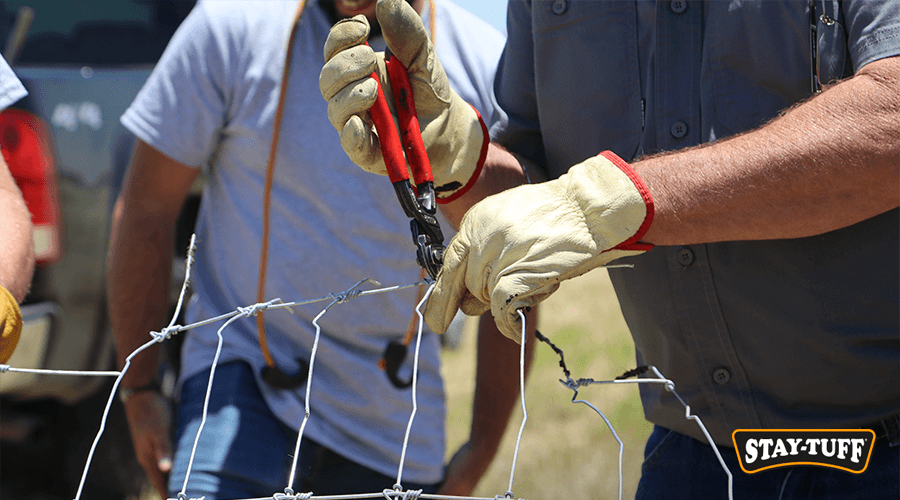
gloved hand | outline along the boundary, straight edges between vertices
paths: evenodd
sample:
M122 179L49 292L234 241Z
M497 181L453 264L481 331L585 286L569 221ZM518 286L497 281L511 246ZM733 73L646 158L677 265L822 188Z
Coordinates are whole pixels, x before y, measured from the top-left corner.
M16 347L21 335L23 321L20 310L16 301L12 294L4 287L0 285L0 363L5 363L8 361Z
M407 67L423 139L431 164L438 201L445 203L462 195L477 178L486 156L489 139L486 127L477 111L463 100L450 88L448 78L437 56L420 17L405 0L378 0L376 12L386 42L392 53ZM382 52L376 53L365 43L369 35L370 25L363 15L340 21L331 29L324 48L325 64L320 74L320 89L328 104L329 120L340 133L342 147L353 162L368 172L387 175L378 139L368 112L377 97L377 82L369 76L376 71L396 125L397 117Z
M621 257L640 254L654 245L639 242L649 228L654 215L652 198L644 183L625 161L608 151L571 168L567 173L556 180L514 188L486 198L472 207L463 218L460 229L446 250L442 269L425 309L425 320L434 332L445 332L459 307L467 315L479 315L490 309L500 332L517 342L521 341L521 321L516 311L539 303L556 291L563 280L578 276Z

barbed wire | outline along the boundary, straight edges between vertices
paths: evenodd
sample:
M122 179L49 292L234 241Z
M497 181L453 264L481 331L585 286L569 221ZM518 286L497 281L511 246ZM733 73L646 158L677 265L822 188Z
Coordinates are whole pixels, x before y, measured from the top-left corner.
M106 427L110 410L120 383L130 367L132 359L154 344L166 341L178 333L202 326L224 321L217 331L218 342L210 371L200 424L195 437L181 490L172 500L204 500L190 497L186 493L200 437L206 421L216 369L224 342L223 332L235 321L242 317L250 317L269 309L286 309L293 314L292 307L332 300L311 320L316 332L310 354L304 403L304 417L299 429L288 483L283 492L277 492L270 496L243 500L361 500L382 498L388 500L487 500L514 499L513 488L515 473L525 427L528 419L525 397L525 354L526 342L521 342L519 357L519 387L522 418L514 448L507 492L491 497L457 496L425 493L421 490L405 490L402 486L403 470L412 427L417 411L417 387L419 352L424 325L424 317L421 309L433 292L434 282L425 280L410 284L384 287L377 281L367 278L358 282L347 290L322 297L303 301L285 302L278 298L247 306L239 306L235 310L187 325L176 325L189 287L197 237L192 236L187 253L184 279L172 320L164 329L149 332L151 339L133 351L126 359L121 371L87 371L17 368L0 363L0 374L11 372L69 376L116 376L101 418L100 426L89 451L74 500L80 500L96 449ZM295 492L293 488L303 434L310 415L310 388L321 331L318 321L333 307L365 295L388 293L419 286L425 284L429 286L415 308L418 324L414 354L411 393L412 408L404 436L394 488L372 493L316 496L313 492ZM640 367L615 380L573 379L565 364L563 352L539 332L535 332L538 340L547 343L559 356L565 379L560 381L565 387L573 391L572 403L582 403L594 410L604 421L619 445L618 464L618 498L622 500L623 482L623 460L624 444L609 420L596 406L585 400L577 400L579 387L596 384L635 383L660 383L678 399L685 408L685 418L695 421L710 444L714 443L699 417L692 414L690 408L675 390L674 382L664 377L654 366ZM732 476L715 446L711 446L728 477L728 497L732 499ZM521 338L526 339L526 319L523 311L518 310L522 327ZM656 376L628 380L627 377L644 375L649 370ZM358 288L367 282L381 288L365 290Z
M640 366L633 370L628 371L612 380L596 380L589 378L572 379L565 363L563 351L551 342L547 337L536 331L536 339L549 345L560 356L560 364L566 378L565 380L559 380L564 386L573 391L572 403L582 403L594 410L602 419L619 445L618 462L618 499L622 500L623 490L623 468L624 442L620 439L611 422L602 411L586 400L578 400L578 388L596 384L663 384L664 389L675 396L685 409L685 418L696 423L710 445L727 477L728 499L733 500L733 477L731 473L708 431L699 416L693 415L690 407L675 390L675 383L668 379L653 365ZM652 371L656 378L641 378L632 380L631 377L640 377L648 372Z

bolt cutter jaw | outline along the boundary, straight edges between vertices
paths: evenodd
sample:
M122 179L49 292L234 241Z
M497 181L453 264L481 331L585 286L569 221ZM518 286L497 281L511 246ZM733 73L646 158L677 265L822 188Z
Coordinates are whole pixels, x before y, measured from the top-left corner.
M385 50L385 64L391 87L400 133L396 130L380 79L377 99L370 112L381 143L385 164L394 189L404 213L410 218L413 241L417 249L417 261L432 280L436 279L443 262L444 239L437 217L437 200L430 164L422 138L411 87L407 71L401 62ZM413 187L407 167L407 161L412 171L415 187ZM373 77L378 81L378 75L373 72Z
M410 221L411 228L414 242L417 248L417 263L424 269L432 280L436 279L442 265L444 252L445 248L442 242L442 237L438 226L423 226L420 221L414 219ZM441 239L434 239L433 230L436 229Z

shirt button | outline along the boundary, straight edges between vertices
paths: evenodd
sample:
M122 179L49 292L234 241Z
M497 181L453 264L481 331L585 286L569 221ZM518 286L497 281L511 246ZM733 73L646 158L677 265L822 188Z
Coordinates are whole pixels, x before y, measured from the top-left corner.
M688 125L681 121L676 121L672 126L670 131L673 136L680 139L686 136L688 129Z
M677 259L680 264L686 267L693 263L694 259L694 253L688 248L681 248L677 254Z
M715 370L713 374L713 379L717 384L722 385L727 384L730 380L731 375L729 371L725 368L720 368Z
M670 4L670 8L674 13L679 14L685 11L687 7L687 0L672 0Z
M566 0L556 0L553 4L552 9L555 14L559 15L564 13L567 9L567 4Z

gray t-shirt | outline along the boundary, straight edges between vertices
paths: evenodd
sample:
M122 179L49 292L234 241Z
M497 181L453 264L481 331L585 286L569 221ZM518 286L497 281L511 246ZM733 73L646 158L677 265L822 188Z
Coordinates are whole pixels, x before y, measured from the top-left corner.
M193 282L194 295L186 319L194 323L256 302L265 172L286 47L296 2L203 2L199 3L179 29L143 90L122 118L122 123L140 138L177 161L205 169L206 181L196 230L199 240ZM344 291L366 277L388 286L416 283L420 278L408 221L387 178L364 172L348 160L329 121L318 85L324 42L332 22L314 0L309 2L296 38L271 195L271 220L266 297L292 301L309 300ZM322 328L311 386L311 415L303 435L377 472L395 476L412 403L410 389L396 389L377 365L389 341L403 339L415 305L416 289L362 296L334 306L317 322ZM502 35L478 18L445 0L437 0L434 44L455 90L489 118L493 112L492 80L504 41ZM418 380L418 408L402 477L418 483L435 483L443 477L445 407L437 335L424 333ZM259 347L255 318L242 318L222 332L225 344L219 361L244 360L253 365L261 390L272 411L289 426L298 430L304 415L305 386L297 390L274 390L258 378L265 363ZM299 370L298 358L309 361L315 330L312 321L331 301L266 312L267 340L277 365L290 374ZM184 345L182 371L184 378L209 369L216 348L218 323L190 330ZM412 345L402 375L411 373ZM376 38L369 43L381 51L384 42ZM428 1L422 18L429 27Z
M852 226L815 237L789 240L720 243L682 247L658 247L641 256L622 260L634 264L634 269L611 269L610 275L636 345L638 364L653 364L675 382L677 391L704 421L718 444L731 445L731 431L741 428L850 428L869 424L900 411L900 319L898 209ZM807 2L794 0L753 2L735 0L707 2L523 0L510 2L507 45L496 79L497 100L506 114L492 128L493 137L511 150L533 159L555 177L587 158L609 149L628 161L636 156L709 142L758 127L789 106L811 95L810 13ZM817 15L826 14L839 22L830 26L819 21L819 64L825 78L851 74L873 60L900 54L900 3L896 0L816 1ZM703 439L696 425L684 418L684 407L658 385L640 386L646 416L651 422Z

